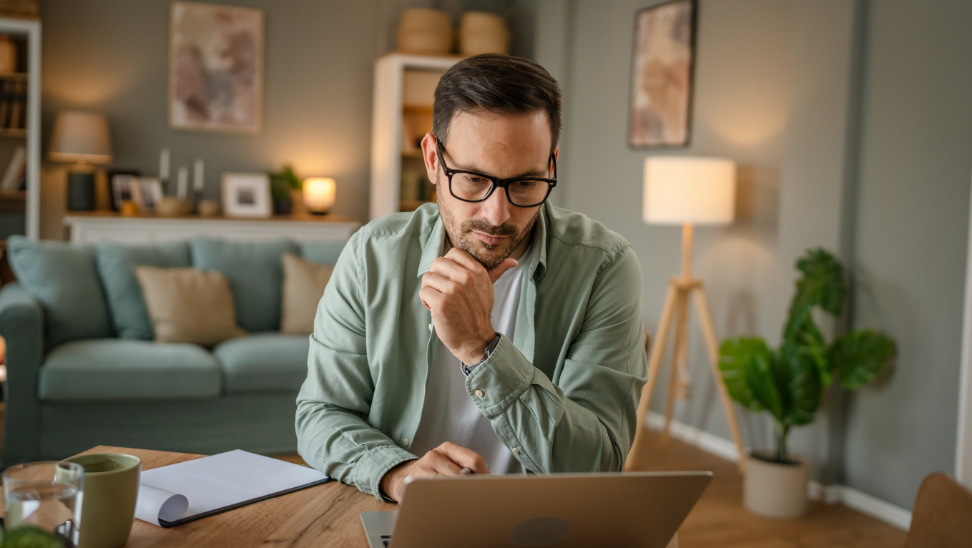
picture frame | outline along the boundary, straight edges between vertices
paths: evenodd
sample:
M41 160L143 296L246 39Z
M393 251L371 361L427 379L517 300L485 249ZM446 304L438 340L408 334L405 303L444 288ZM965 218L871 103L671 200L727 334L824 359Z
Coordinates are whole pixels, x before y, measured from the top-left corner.
M269 176L264 173L224 173L221 180L222 200L223 211L226 216L263 218L272 216L272 207Z
M139 170L109 170L106 174L109 184L111 203L111 207L113 211L119 211L123 200L132 200L130 185L130 181L136 178L141 174Z
M262 132L263 118L265 28L263 9L177 1L170 6L169 61L169 126L174 129L254 134Z
M154 213L163 197L162 185L160 179L153 177L135 177L129 180L130 193L132 201L138 206L140 212L147 213Z
M694 77L694 62L698 4L696 0L675 0L636 11L634 26L628 136L628 147L637 149L652 148L686 147L690 144Z

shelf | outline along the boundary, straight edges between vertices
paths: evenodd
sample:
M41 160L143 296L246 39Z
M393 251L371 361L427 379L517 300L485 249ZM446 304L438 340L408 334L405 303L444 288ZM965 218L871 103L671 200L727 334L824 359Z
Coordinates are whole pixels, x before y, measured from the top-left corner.
M0 73L0 80L7 80L26 81L28 77L28 73L8 73L6 74Z
M0 128L0 138L27 138L27 130L23 128Z
M21 212L25 212L26 200L26 191L10 191L0 190L0 213Z

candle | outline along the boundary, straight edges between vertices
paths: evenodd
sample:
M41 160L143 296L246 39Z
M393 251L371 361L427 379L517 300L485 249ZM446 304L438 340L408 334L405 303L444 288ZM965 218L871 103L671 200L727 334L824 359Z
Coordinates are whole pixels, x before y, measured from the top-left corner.
M203 191L204 183L204 163L202 159L197 159L194 164L194 182L193 189L195 193L199 193Z
M160 159L159 178L164 181L169 179L169 169L170 165L169 150L165 147L161 152Z
M177 196L180 198L186 198L188 190L188 170L186 166L180 166L178 173L178 177Z

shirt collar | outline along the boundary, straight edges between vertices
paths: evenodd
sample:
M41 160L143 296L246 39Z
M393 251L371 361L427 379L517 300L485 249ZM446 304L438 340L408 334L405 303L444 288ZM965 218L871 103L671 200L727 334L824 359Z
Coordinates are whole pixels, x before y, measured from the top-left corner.
M527 256L531 278L538 280L542 278L546 270L547 248L547 238L550 204L546 203L541 207L539 216L533 228L531 250ZM446 232L440 215L437 214L435 222L429 237L424 245L416 277L421 277L430 270L435 259L441 256Z

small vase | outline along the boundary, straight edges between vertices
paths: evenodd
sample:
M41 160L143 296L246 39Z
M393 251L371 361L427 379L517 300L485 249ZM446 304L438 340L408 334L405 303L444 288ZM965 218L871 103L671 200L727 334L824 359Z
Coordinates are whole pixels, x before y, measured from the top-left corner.
M772 461L771 457L764 453L754 452L746 457L746 470L744 478L744 505L748 511L761 516L775 518L795 518L804 514L808 506L807 489L810 476L810 465L808 459L798 459L786 464Z
M293 203L289 196L286 198L273 198L273 206L275 215L290 215L292 211L293 207Z

